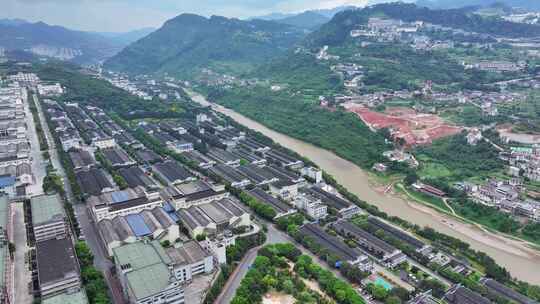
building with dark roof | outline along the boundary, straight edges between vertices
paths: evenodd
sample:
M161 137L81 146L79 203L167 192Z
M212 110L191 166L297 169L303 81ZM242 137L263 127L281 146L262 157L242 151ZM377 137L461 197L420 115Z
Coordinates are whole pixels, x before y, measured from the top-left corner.
M489 294L493 296L501 297L518 304L538 304L538 302L533 300L518 292L490 278L482 278L480 282L483 285L487 288Z
M445 192L432 186L426 184L420 183L415 183L414 185L413 183L413 188L420 192L421 192L428 195L440 198L447 196Z
M244 147L252 152L266 152L272 149L268 146L264 144L257 141L250 137L248 137L245 139L240 141L240 145Z
M150 177L139 167L133 166L134 167L125 168L118 170L118 174L124 178L130 188L135 188L139 186L143 187L149 191L158 189L161 187Z
M175 161L170 160L161 163L157 163L152 166L153 172L157 174L160 178L170 185L180 184L183 183L195 180L195 177L186 169Z
M187 229L193 238L200 234L215 235L221 233L228 229L244 226L250 226L251 224L250 214L242 208L241 208L239 204L230 199L226 198L221 200L195 206L185 209L178 210L178 215L181 222Z
M391 225L384 222L376 217L370 216L368 219L368 223L378 229L382 230L386 233L406 243L415 248L416 251L421 253L428 252L431 247L418 239L403 231Z
M176 210L188 208L196 205L208 203L216 200L220 200L229 196L229 193L225 190L225 186L220 184L212 184L209 182L201 180L197 180L189 183L181 184L174 186L167 187L161 190L161 197L172 205Z
M346 262L354 266L358 266L365 271L372 269L372 263L368 262L367 256L363 255L358 249L349 247L342 241L340 239L329 234L322 228L316 224L310 224L305 224L300 228L299 233L306 238L318 244L325 249L339 258L338 263Z
M155 152L149 149L141 149L135 151L135 155L139 161L140 162L146 164L153 164L162 161L162 158Z
M81 281L79 275L79 266L72 243L69 237L64 238L47 240L36 244L36 261L39 287L42 299L54 296L69 290L78 290L81 286Z
M265 168L262 168L251 164L243 165L236 168L236 170L248 178L254 185L261 186L269 184L275 182L279 180L274 174Z
M221 165L216 165L209 169L208 171L212 174L224 180L228 183L233 187L238 188L244 188L250 185L251 181L242 174L238 172L235 168L225 165L219 164Z
M164 130L172 133L174 132L180 134L185 134L187 131L185 127L180 123L176 122L165 121L159 123L159 127Z
M248 192L249 194L259 201L268 205L272 207L272 208L276 213L275 219L282 217L290 215L295 213L298 211L294 207L280 200L269 194L260 188L258 187Z
M114 190L114 187L105 174L101 169L92 168L88 170L82 170L75 173L77 182L79 186L84 194L93 195L98 195L102 193Z
M114 148L110 148L101 150L101 152L104 156L107 161L115 168L127 167L133 165L137 164L136 163L124 150L118 147Z
M235 167L240 165L241 158L236 155L232 153L222 149L216 148L212 148L208 151L207 156L213 159L219 163Z
M236 155L242 159L247 161L252 164L255 165L261 166L266 164L267 160L266 159L243 147L237 147L231 152Z
M450 304L492 304L492 302L488 299L475 292L474 292L467 288L462 286L463 285L458 284L449 289L445 295L443 299Z
M269 159L273 162L278 164L282 167L286 168L297 169L301 168L304 164L303 165L303 161L296 159L282 152L274 150L271 150L265 153L265 157Z
M84 169L89 169L94 166L95 166L96 163L93 157L88 151L84 150L76 149L74 149L69 151L69 156L75 170Z
M350 218L357 214L361 213L361 209L357 206L350 202L344 199L322 189L318 187L312 187L307 190L313 195L321 199L323 203L336 210L341 217L346 218Z
M0 144L0 162L4 164L12 164L16 165L21 163L26 162L30 155L30 145L25 139L24 141L3 143Z
M362 248L378 258L389 267L394 267L406 261L406 256L398 249L359 227L347 221L341 220L331 225L336 232L347 238L353 238L356 243Z
M129 146L137 144L138 142L130 133L124 132L123 133L119 133L114 135L113 137L115 141L116 142L121 145L125 146Z
M306 181L305 182L305 178L300 175L296 172L292 170L273 165L269 165L265 167L276 176L278 179L298 184L300 186L304 185Z
M144 210L149 210L163 206L163 201L157 192L153 193L148 193L141 187L136 188L129 188L124 190L105 193L98 196L92 196L87 200L87 204L95 221L98 222L104 219L112 219L118 216L125 216L131 214L139 213Z
M206 169L211 168L214 164L215 166L216 162L208 157L195 150L193 151L187 152L182 155L192 162L196 163L199 168Z

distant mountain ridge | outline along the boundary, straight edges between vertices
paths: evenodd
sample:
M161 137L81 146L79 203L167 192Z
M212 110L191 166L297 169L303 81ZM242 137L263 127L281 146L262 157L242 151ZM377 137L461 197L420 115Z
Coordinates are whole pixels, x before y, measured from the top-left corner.
M307 10L302 12L294 13L282 13L278 12L272 13L265 15L249 18L249 20L258 19L270 21L274 21L291 17L297 16L307 12L314 13L326 17L330 19L334 17L338 13L345 10L356 8L355 6L339 6L334 8L328 9L319 9Z
M123 47L122 43L117 43L107 38L97 34L80 31L71 30L64 27L49 25L43 22L31 23L27 21L19 19L4 19L0 21L0 46L8 51L13 51L20 50L31 51L39 55L61 58L65 57L77 63L87 63L100 61L113 55Z
M73 30L60 26L50 25L43 22L38 22L34 23L21 19L0 19L0 47L9 52L16 51L25 51L38 56L51 57L58 59L68 60L77 63L93 63L105 60L122 50L122 48L144 37L156 29L150 28L145 28L123 33L102 33Z
M304 33L293 26L265 20L243 20L214 16L208 18L192 14L183 14L168 21L159 29L127 47L117 55L106 62L105 66L111 69L134 73L156 73L154 72L181 74L189 74L206 67L225 72L241 71L252 67L256 64L282 54L304 37Z
M18 26L20 25L29 23L29 22L23 19L19 19L15 18L16 19L0 19L0 25Z
M297 13L274 13L257 17L251 18L251 20L256 19L266 20L295 26L303 29L307 29L311 30L315 29L331 20L336 14L342 11L357 8L354 6L340 6L335 8L329 9L322 9L308 10L303 12Z
M303 44L308 47L319 47L323 45L338 45L346 41L350 36L351 30L355 29L362 24L366 24L371 16L383 16L408 22L421 21L448 27L497 36L504 36L513 38L524 37L540 37L540 26L536 25L522 24L515 23L495 18L485 18L475 14L471 14L470 8L468 7L457 9L430 9L412 4L398 2L394 3L387 3L370 6L362 9L348 10L339 13L329 22L325 24L319 29L308 36Z
M521 8L529 10L540 11L540 1L530 0L419 0L415 3L420 6L436 9L448 9L459 8L467 6L489 6L495 3L501 3L510 7L514 7Z
M97 32L96 34L100 35L113 40L119 43L126 45L126 46L148 35L157 29L149 27L126 32L119 32L121 33L113 32Z
M287 17L281 19L273 20L279 23L291 25L299 28L306 29L315 29L327 22L331 20L331 18L325 16L311 11L307 11L300 14Z

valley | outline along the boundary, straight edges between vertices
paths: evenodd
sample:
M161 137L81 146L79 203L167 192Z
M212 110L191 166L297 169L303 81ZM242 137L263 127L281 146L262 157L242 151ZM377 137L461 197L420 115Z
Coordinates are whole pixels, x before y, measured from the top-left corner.
M378 184L374 182L366 172L355 164L337 156L333 153L275 131L243 115L222 106L208 102L202 95L191 92L193 100L203 105L210 106L215 110L230 117L239 123L249 128L257 131L271 138L276 142L310 159L361 199L366 201L376 206L381 210L391 215L399 217L422 226L431 227L441 232L464 240L477 250L483 251L494 257L498 263L506 266L515 277L540 285L540 282L535 274L530 272L530 269L540 269L540 253L531 244L493 233L477 227L413 202L405 200L401 197L394 194L382 193L376 190Z
M187 0L180 4L165 0L131 1L44 3L9 4L0 16L0 231L7 231L0 244L0 303L161 304L267 304L536 304L540 303L540 62L540 7L525 0L475 1L422 0L401 2L369 1L356 8L348 2L315 1L231 1L225 5ZM16 10L23 6L43 9L43 17ZM61 14L69 8L86 16Z

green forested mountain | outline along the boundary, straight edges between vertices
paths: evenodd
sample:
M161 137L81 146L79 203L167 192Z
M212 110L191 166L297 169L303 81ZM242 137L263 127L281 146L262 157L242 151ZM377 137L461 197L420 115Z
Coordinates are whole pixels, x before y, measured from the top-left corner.
M286 17L282 19L277 19L274 21L281 23L291 25L299 28L308 29L315 29L324 24L328 22L331 18L325 16L312 11L307 11L297 15Z
M472 14L468 8L434 10L424 7L419 7L414 4L398 3L386 3L359 9L351 10L347 10L337 14L331 21L324 25L317 31L311 34L307 39L307 46L335 45L339 45L345 42L350 35L350 31L362 24L366 24L369 18L373 16L385 16L389 18L398 19L408 22L421 21L468 31L498 36L513 37L533 37L540 36L540 26L536 25L514 23L495 17L488 17Z
M16 51L29 50L33 48L39 48L45 53L49 52L53 55L61 49L68 49L76 51L80 51L73 59L74 62L84 63L102 60L113 55L121 49L122 45L100 35L86 32L72 30L59 26L52 26L42 22L32 23L21 20L9 20L5 19L0 21L0 48L4 48L8 51Z
M146 36L157 29L149 27L147 28L143 28L126 32L98 32L97 34L110 39L113 41L126 46Z
M239 72L248 70L256 64L264 62L271 58L281 55L304 36L303 32L290 25L282 24L270 21L256 20L245 21L215 16L208 18L190 14L184 14L166 22L163 27L131 45L126 48L116 56L106 62L106 68L133 73L144 73L165 72L177 75L188 75L204 67L208 67L221 72Z
M454 8L458 8L466 6L489 6L498 3L506 5L506 6L522 8L529 10L540 10L540 2L532 0L419 0L415 2L419 6L423 6L431 8L443 9Z

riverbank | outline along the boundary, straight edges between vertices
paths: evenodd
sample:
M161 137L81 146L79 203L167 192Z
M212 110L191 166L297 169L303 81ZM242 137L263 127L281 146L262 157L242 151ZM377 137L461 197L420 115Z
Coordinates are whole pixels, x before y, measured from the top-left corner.
M527 242L508 238L482 229L474 225L464 223L449 215L443 214L427 206L405 200L392 194L378 191L373 187L373 183L366 172L353 163L337 156L333 153L315 146L274 131L257 122L231 110L218 105L209 103L203 96L190 92L194 101L207 106L211 106L216 111L228 116L244 126L257 131L272 139L276 142L308 158L334 177L337 181L361 199L377 206L380 210L421 226L428 226L438 231L460 239L470 244L472 248L484 252L492 257L501 265L508 269L511 274L519 279L535 284L540 284L540 278L537 274L540 270L540 253L529 246Z

